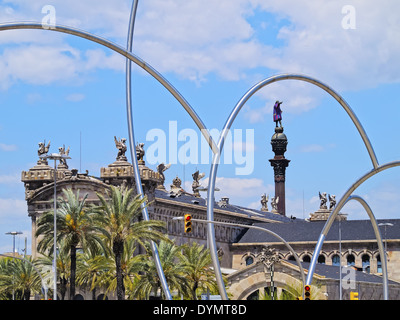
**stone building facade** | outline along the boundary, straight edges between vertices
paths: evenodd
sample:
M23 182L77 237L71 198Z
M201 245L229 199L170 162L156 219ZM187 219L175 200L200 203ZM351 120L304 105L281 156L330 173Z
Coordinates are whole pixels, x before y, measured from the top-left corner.
M228 277L228 291L234 299L256 298L259 291L271 287L271 282L259 257L265 248L273 249L279 258L274 264L274 285L278 292L285 290L290 291L289 284L293 287L301 285L299 269L290 251L274 237L257 230L230 226L215 225L216 241L223 271ZM379 252L374 234L369 220L346 220L334 222L323 245L312 284L319 288L316 299L338 299L339 295L338 264L349 265L356 271L357 289L360 293L361 299L380 299L382 295L382 283ZM76 169L70 169L65 161L57 166L56 172L45 159L40 158L35 166L21 174L21 179L25 186L25 193L28 206L28 214L32 221L32 256L37 257L36 221L46 211L53 210L54 182L56 177L56 193L61 196L63 188L71 188L75 191L79 190L81 196L88 193L87 204L99 204L97 193L106 194L111 185L124 185L135 189L135 181L133 167L119 150L116 161L100 169L100 177L78 172ZM167 186L163 172L168 168L162 164L154 170L146 166L142 153L138 153L139 168L143 189L151 203L148 208L150 219L165 221L167 234L178 244L194 242L207 245L206 223L194 223L192 233L184 233L182 221L173 220L174 217L180 217L187 213L192 214L193 218L206 220L207 200L201 197L198 189L202 176L198 172L193 174L192 193L183 189L178 176ZM215 203L214 212L215 221L248 225L257 225L275 232L287 241L296 253L307 271L307 265L311 260L318 237L329 213L329 208L321 208L307 220L288 218L282 210L268 211L265 194L261 201L262 208L256 210L234 205L231 199L224 197ZM400 299L400 219L387 220L391 225L382 236L386 242L388 257L388 270L390 282L390 299ZM349 291L344 290L344 298L348 297ZM338 238L340 225L341 239Z

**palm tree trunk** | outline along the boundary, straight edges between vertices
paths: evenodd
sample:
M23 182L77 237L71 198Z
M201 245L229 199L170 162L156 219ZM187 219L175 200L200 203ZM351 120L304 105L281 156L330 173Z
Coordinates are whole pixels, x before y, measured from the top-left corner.
M30 290L25 290L24 293L24 300L30 300Z
M120 300L124 300L125 298L125 287L124 289L122 270L121 262L123 250L123 242L118 241L114 241L113 246L113 252L115 257L116 269L117 289L117 299Z
M74 300L73 299L75 295L75 291L76 273L76 246L72 245L71 244L70 253L71 268L70 283L70 300Z

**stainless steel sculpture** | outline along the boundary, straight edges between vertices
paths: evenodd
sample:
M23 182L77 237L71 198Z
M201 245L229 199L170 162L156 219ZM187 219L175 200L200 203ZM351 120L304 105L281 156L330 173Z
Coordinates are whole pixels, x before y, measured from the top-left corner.
M65 26L55 25L48 29L44 29L41 23L31 22L16 22L12 23L0 24L0 31L19 29L30 29L47 30L64 33L77 36L95 42L108 48L124 56L147 72L163 85L178 101L193 120L203 135L213 152L216 153L217 149L213 140L208 130L203 123L194 110L179 92L159 73L152 67L144 61L127 50L105 39L75 28ZM143 194L136 156L134 155L133 150L135 150L134 144L133 125L131 103L127 103L127 114L129 137L129 141L135 177L139 177L139 179L135 179L138 193ZM153 242L152 247L157 269L159 273L165 295L170 300L172 298L167 285L158 256L158 250ZM128 39L128 49L131 49L132 39L129 40L133 34L133 29L137 5L137 1L135 1L132 6ZM127 63L127 85L130 89L130 64ZM149 220L147 208L142 207L143 220ZM132 100L130 91L127 91L129 96L128 101Z
M64 33L80 37L104 46L118 53L127 58L126 71L127 105L127 114L130 148L138 192L143 194L135 151L131 98L131 61L151 75L173 95L193 120L207 141L214 154L210 174L207 196L209 200L207 206L207 220L210 221L207 228L208 240L219 290L223 299L227 299L218 260L213 223L214 219L214 191L218 165L226 136L239 112L248 99L260 89L272 83L284 80L298 80L307 82L322 88L338 101L350 117L357 129L366 147L374 169L362 177L353 184L341 199L331 214L318 241L313 257L307 279L307 284L311 283L317 257L325 237L334 219L351 194L356 188L370 177L385 169L400 165L398 161L379 166L375 153L364 129L356 116L350 107L340 95L328 86L316 79L301 74L286 74L273 76L258 83L249 90L238 102L227 119L217 145L215 143L204 124L190 105L178 91L157 71L142 59L131 53L133 36L134 24L138 1L133 0L128 33L127 50L105 39L75 28L59 25L55 25L50 28L43 28L42 23L30 22L19 22L0 24L0 31L19 29L32 29L47 30ZM163 274L156 247L153 243L152 248L159 274ZM167 298L172 299L164 277L160 276L164 292ZM148 219L147 209L142 207L143 219Z
M126 104L128 128L130 151L134 170L136 189L142 200L144 196L138 164L139 158L136 151L133 125L132 100L131 87L132 89L131 80L131 61L126 58ZM162 267L157 246L153 240L150 244L153 255L153 257L162 288L165 296L167 300L172 300L172 296L169 289ZM136 14L137 10L138 0L134 0L132 5L128 30L127 45L127 51L130 52L132 51L134 28ZM141 207L143 219L148 222L149 216L146 203L142 203Z
M238 102L227 119L223 129L221 132L217 146L218 153L214 153L213 160L211 165L207 197L209 200L207 204L207 220L214 221L214 215L213 211L214 207L214 191L218 167L225 139L236 117L246 102L259 90L272 83L284 80L299 80L307 82L317 86L329 93L334 99L338 101L348 114L355 125L367 149L374 168L377 169L379 165L373 148L365 131L355 114L345 100L336 92L331 88L318 80L305 75L295 74L284 74L282 75L276 75L261 81L248 90L242 98ZM223 299L227 299L226 291L223 282L216 249L215 236L215 232L212 224L208 224L208 239L214 268L220 293ZM308 277L311 276L309 272ZM315 267L315 259L314 264L314 269Z
M400 161L393 161L395 162L390 162L373 169L364 175L351 185L349 189L345 193L337 204L333 211L332 211L321 232L312 257L309 270L307 277L306 284L311 284L317 261L320 252L325 238L329 231L338 213L349 200L352 193L363 183L376 174L387 169L395 167L400 166ZM370 212L371 213L370 209L366 208L366 204L364 200L361 204L362 204L367 211L374 229L375 231L378 227L374 216L371 220ZM381 258L383 270L386 273L386 256L381 253ZM377 237L379 250L383 240L379 240L376 231L375 233ZM388 297L388 293L386 291L386 298ZM387 274L383 277L387 279ZM356 200L360 201L358 198Z
M118 53L127 58L147 72L153 77L165 88L170 92L181 105L193 120L211 148L213 153L216 153L218 149L208 130L198 115L190 105L174 86L149 64L137 56L118 45L108 40L85 31L77 29L72 27L57 25L49 29L43 29L42 24L35 22L14 22L12 23L0 24L0 31L23 29L30 29L45 30L73 35L102 45Z

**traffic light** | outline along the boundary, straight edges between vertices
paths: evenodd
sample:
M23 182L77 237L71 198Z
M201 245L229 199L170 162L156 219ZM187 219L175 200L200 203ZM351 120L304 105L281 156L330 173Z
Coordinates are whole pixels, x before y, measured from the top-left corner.
M358 295L359 295L358 292L352 292L351 290L350 295L350 300L359 300Z
M185 214L184 217L184 232L186 233L190 233L192 230L192 218L191 214Z
M311 296L311 286L309 285L305 285L304 288L304 295L305 299L303 300L310 300Z

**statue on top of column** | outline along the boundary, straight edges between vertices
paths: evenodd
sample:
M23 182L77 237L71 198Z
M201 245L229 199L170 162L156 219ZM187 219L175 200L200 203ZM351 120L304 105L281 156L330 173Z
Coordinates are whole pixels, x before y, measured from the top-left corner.
M278 127L278 123L279 121L279 126L282 127L282 122L281 124L282 116L282 111L280 107L280 105L283 103L278 101L280 100L277 100L273 108L273 120L276 124L276 127Z

